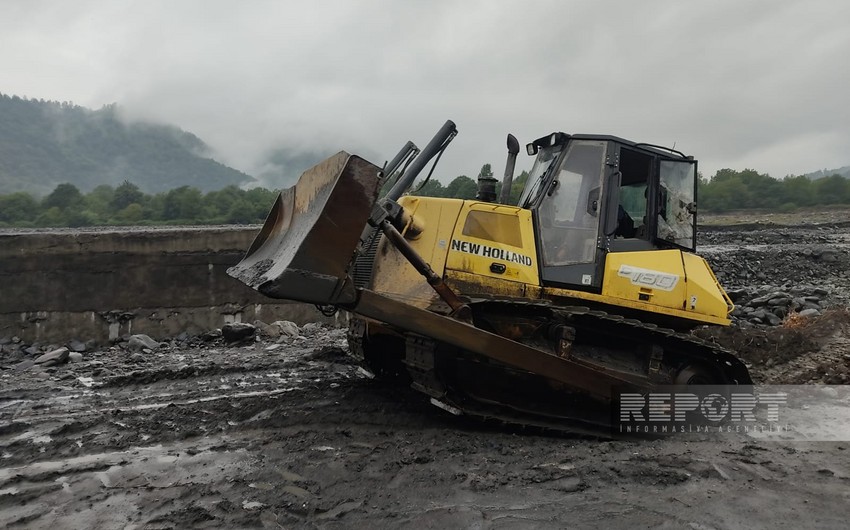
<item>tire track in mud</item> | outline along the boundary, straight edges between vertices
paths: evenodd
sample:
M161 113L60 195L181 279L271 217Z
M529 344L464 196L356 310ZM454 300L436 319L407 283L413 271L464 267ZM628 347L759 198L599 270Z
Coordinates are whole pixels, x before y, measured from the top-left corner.
M239 371L199 371L200 377L180 371L178 378L169 377L176 372L166 369L154 375L152 383L119 386L113 378L99 381L91 381L83 376L84 388L63 387L24 393L4 392L0 409L0 451L5 462L14 462L32 457L35 443L40 457L50 454L51 447L71 441L79 447L92 443L109 447L103 434L111 429L115 431L136 431L137 436L113 433L112 438L127 438L117 445L122 447L133 441L144 442L164 429L156 421L172 424L176 432L203 434L212 430L235 426L234 412L254 409L287 394L314 390L318 387L339 386L338 381L361 378L354 366L328 368L328 363L307 360L279 362L276 366L255 358L246 361Z

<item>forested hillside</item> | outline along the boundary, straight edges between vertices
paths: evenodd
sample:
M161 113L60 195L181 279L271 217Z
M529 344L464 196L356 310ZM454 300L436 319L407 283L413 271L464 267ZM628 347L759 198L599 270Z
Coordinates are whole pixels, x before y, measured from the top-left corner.
M806 176L789 176L779 180L751 169L740 171L729 169L720 169L710 180L701 178L699 185L698 202L700 210L720 212L729 210L758 209L791 211L801 207L807 207L827 205L850 204L850 180L838 174L834 174L813 180Z
M126 181L118 186L101 185L85 195L71 183L62 183L41 200L24 192L0 195L0 227L75 227L109 225L225 224L246 224L263 222L279 192L260 188L245 190L232 185L217 191L203 193L198 188L183 186L168 191L155 194L145 194L133 183Z
M40 196L46 195L62 183L71 183L85 193L100 185L118 186L125 181L133 182L145 193L163 192L182 186L191 186L206 192L254 181L252 177L217 162L209 157L207 146L197 137L175 127L148 123L126 123L119 118L116 107L111 105L95 111L68 103L33 100L0 94L0 194L24 191Z

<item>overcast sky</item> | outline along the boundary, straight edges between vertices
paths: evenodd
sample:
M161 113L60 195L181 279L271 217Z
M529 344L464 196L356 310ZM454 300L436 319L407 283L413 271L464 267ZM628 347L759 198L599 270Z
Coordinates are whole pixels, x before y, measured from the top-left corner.
M254 175L262 172L269 153L277 149L325 154L344 149L383 164L410 138L423 147L447 118L456 121L460 134L441 161L437 175L445 182L462 173L474 178L486 161L500 178L504 166L506 133L513 132L523 144L553 131L612 134L633 140L673 146L697 158L706 176L721 168L752 168L776 177L850 165L850 2L845 0L685 1L348 1L86 0L65 1L3 0L0 21L0 93L64 101L94 108L115 102L131 117L168 122L198 135L214 149L219 160ZM519 168L531 166L521 153Z

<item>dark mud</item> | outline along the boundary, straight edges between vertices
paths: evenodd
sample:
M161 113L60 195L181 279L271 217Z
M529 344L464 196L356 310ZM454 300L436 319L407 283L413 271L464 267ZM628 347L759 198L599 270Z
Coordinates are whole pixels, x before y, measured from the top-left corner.
M320 340L331 345L316 349L266 343L237 347L173 349L152 354L149 370L140 370L113 350L91 355L90 361L59 367L46 376L30 371L14 375L4 370L0 402L2 467L0 471L0 525L11 528L239 528L258 527L559 528L581 526L601 528L668 527L674 528L843 527L850 498L850 453L846 444L759 443L731 437L715 441L611 441L513 432L447 415L411 393L368 379L340 353L341 332L326 332ZM135 383L123 375L119 386L112 374L124 371L140 375ZM111 367L103 377L92 375L101 362Z

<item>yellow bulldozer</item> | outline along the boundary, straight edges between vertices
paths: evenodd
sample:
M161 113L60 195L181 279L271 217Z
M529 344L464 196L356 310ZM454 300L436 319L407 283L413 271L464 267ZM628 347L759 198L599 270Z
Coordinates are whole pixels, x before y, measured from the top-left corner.
M697 161L675 150L604 135L554 133L528 143L525 151L535 159L516 205L509 200L519 142L508 134L508 157L500 194L496 178L480 177L476 200L423 197L408 194L413 183L431 161L435 163L457 133L455 123L447 121L423 150L411 142L381 167L342 151L305 172L295 186L282 191L245 258L228 273L270 297L307 302L326 310L342 309L351 313L349 339L352 353L371 374L407 383L449 412L553 429L599 428L614 390L646 392L660 385L752 384L747 367L731 353L688 332L703 324L727 325L733 305L705 260L695 254Z

